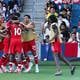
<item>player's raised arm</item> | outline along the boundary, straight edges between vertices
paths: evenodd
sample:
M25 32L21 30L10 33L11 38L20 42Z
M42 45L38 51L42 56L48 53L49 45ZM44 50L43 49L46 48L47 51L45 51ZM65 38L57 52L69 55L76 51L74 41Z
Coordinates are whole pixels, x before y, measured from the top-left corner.
M19 23L24 26L24 28L30 29L35 28L35 26L34 22L31 22L27 25L22 22Z

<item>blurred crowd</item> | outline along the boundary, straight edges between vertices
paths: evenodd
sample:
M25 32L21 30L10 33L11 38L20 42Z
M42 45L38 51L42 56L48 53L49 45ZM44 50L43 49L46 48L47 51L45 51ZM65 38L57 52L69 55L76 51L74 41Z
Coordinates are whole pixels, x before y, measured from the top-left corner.
M20 13L22 10L23 3L21 2L24 0L0 0L0 15L2 15L4 17L5 21L8 20L10 15L14 13L14 14L18 14L16 15L20 16Z
M71 22L72 10L71 6L66 4L62 4L58 3L57 5L54 1L55 0L47 0L45 10L45 22L42 29L42 32L44 36L44 40L42 41L47 41L45 40L49 37L46 37L46 35L50 35L51 37L50 32L50 23L54 23L56 22L58 27L60 31L60 36L61 36L63 41L66 42L72 42L77 41L75 42L80 41L79 39L80 35L79 37L80 32L79 34L78 30L78 26L74 25L75 26L71 26ZM49 18L50 19L51 19L52 22L50 22Z

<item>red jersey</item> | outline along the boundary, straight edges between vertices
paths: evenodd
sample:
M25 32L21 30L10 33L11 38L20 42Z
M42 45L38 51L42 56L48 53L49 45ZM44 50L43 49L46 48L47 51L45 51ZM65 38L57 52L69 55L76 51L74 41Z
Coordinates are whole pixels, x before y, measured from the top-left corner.
M11 23L9 26L8 30L10 31L10 45L9 50L10 48L10 54L16 54L16 52L21 54L22 52L22 48L21 35L21 29L20 24Z
M8 30L9 28L10 33L10 37L14 39L21 39L21 29L19 25L20 24L13 24L13 23L9 26Z

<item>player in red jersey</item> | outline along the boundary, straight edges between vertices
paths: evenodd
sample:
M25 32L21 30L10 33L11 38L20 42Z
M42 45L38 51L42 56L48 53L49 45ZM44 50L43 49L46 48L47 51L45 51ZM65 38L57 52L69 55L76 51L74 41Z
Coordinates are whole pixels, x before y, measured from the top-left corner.
M21 37L21 33L22 29L21 31L21 25L20 27L19 21L17 16L13 16L12 18L12 22L9 26L8 29L10 32L10 60L9 64L10 68L10 72L13 72L13 69L14 63L13 63L15 59L16 58L18 65L17 66L17 70L16 68L17 72L20 72L21 70L22 65L21 64L21 60L22 46ZM18 57L15 56L16 54L17 56Z
M4 23L3 18L1 21L1 17L0 19L0 39L1 37L0 41L1 39L0 45L0 49L4 50L3 51L3 54L1 58L0 59L0 66L3 72L6 72L7 71L6 66L9 60L8 52L9 48L7 47L10 47L6 44L8 44L8 41L6 41L6 38L8 38L8 35L5 34L7 34L7 30L5 26L7 26L5 24L7 23ZM2 41L2 39L3 39L3 40ZM0 18L1 16L2 17L1 15Z
M36 51L37 47L36 49L36 41L35 43L36 39L34 39L38 36L35 35L35 29L34 31L35 25L34 23L30 21L30 16L29 15L25 15L24 18L24 20L21 24L23 25L25 29L22 33L22 38L23 42L22 45L23 43L23 48L24 54L26 58L26 61L28 61L30 65L29 64L30 68L25 70L24 72L29 72L33 64L30 62L30 58L28 56L28 52L31 51L34 58L35 66L35 72L38 73L39 71L39 69L38 62L39 64L38 59L38 55Z

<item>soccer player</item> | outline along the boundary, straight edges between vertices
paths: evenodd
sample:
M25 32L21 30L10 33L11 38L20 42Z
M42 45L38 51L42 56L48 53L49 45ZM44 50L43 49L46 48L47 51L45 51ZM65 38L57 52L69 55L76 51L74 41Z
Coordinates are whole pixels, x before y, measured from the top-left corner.
M9 57L8 52L9 48L8 44L9 42L8 41L8 37L7 33L8 33L7 29L5 27L6 22L5 24L4 22L1 18L3 17L1 15L0 17L0 42L1 40L0 44L0 48L3 52L3 54L1 58L0 59L0 66L2 70L2 72L6 72L7 71L6 66L9 60Z
M18 65L17 66L16 72L21 72L22 69L21 60L22 46L21 37L21 33L22 29L21 31L21 26L19 22L19 20L17 16L13 16L11 21L13 22L9 25L8 29L10 32L10 63L9 61L10 72L13 72L14 71L14 67L13 69L15 58L17 62L18 63L14 65ZM16 56L17 56L17 57L16 58Z
M62 39L61 41L59 30L57 26L57 19L53 16L55 15L51 15L49 18L49 20L48 20L51 24L50 28L51 30L51 36L52 34L50 41L52 46L52 50L54 54L54 59L56 64L57 70L58 71L54 74L57 76L62 74L62 72L60 68L60 65L59 58L69 66L71 70L71 74L73 75L75 71L75 66L72 66L68 60L63 56L62 57L61 51L61 47Z
M29 63L30 62L30 58L29 58L27 53L30 51L31 51L34 57L35 65L35 72L38 73L39 72L38 61L38 56L36 52L36 46L34 34L34 30L35 26L33 22L30 21L30 19L31 19L29 15L25 15L24 17L24 21L20 24L24 25L25 29L25 30L22 34L23 46L23 50L26 57L26 59ZM25 72L28 72L30 69L29 70L25 70ZM30 65L32 66L31 62ZM31 68L31 67L30 66L30 68Z

